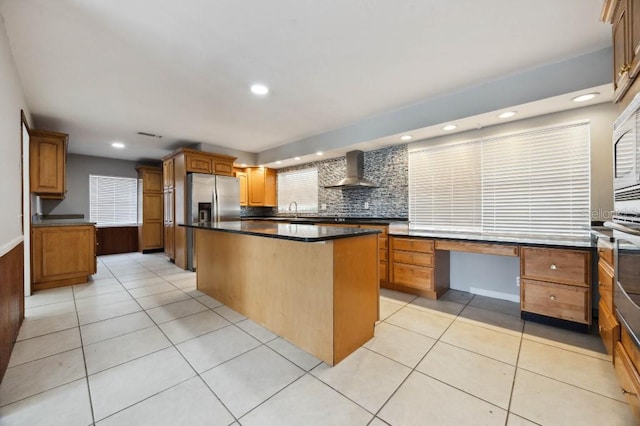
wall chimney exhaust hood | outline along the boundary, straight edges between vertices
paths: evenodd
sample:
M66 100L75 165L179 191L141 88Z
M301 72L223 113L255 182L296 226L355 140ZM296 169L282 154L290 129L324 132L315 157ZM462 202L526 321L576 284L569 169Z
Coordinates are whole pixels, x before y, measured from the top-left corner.
M368 188L376 188L380 186L364 178L364 153L359 150L346 152L346 177L334 185L325 186L325 188L347 189Z

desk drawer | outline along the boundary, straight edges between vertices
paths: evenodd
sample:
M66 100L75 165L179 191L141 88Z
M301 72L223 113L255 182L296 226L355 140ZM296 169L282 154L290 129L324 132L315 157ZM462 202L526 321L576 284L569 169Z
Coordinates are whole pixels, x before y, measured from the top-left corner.
M420 289L433 290L434 288L434 272L433 268L400 264L393 263L393 282L399 284Z
M379 260L382 261L388 261L388 250L386 249L380 248L379 251Z
M399 238L393 238L393 249L396 250L409 251L427 253L434 253L434 240L419 239Z
M589 252L583 251L559 249L540 248L524 247L521 251L522 278L572 285L590 287L590 257Z
M421 266L433 266L433 254L427 253L412 252L395 250L393 252L393 261L398 263Z
M617 342L615 347L614 364L615 371L622 389L622 393L624 394L636 419L640 418L640 377L631 360L627 352L621 342Z
M523 279L521 293L521 309L525 311L571 321L590 324L590 308L589 297L590 293L588 288L528 280Z

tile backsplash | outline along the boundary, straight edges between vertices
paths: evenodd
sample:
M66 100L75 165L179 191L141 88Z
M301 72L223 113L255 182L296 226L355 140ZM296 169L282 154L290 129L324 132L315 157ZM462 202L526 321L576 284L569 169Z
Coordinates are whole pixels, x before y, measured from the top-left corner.
M312 216L378 217L401 218L408 218L408 157L407 144L384 148L364 153L364 177L380 186L377 188L349 189L326 189L325 186L332 185L346 176L346 158L342 157L280 169L279 172L283 172L314 167L318 167L319 194L318 192L319 211ZM319 209L326 203L326 210ZM364 202L368 203L369 208L365 209ZM277 209L273 209L273 214L277 213Z

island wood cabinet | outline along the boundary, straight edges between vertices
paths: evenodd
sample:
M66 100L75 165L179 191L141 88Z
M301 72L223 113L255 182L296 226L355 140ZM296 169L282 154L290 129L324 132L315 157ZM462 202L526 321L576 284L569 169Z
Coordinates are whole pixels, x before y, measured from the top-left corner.
M276 170L263 167L249 167L247 168L236 168L234 174L239 179L240 187L240 206L271 207L277 207L276 184Z
M520 253L521 265L521 311L584 324L591 324L591 257L589 251L555 248L521 247Z
M68 135L61 133L34 129L30 131L30 147L29 152L30 160L30 192L37 194L42 198L57 199L63 199L66 192L66 154L68 139Z
M32 228L32 234L31 261L32 289L37 290L87 282L90 275L96 273L96 230L94 225L79 225L75 226L40 226Z
M163 211L164 207L163 202L163 183L162 170L158 167L138 166L137 169L139 178L138 183L138 191L139 195L138 206L138 250L144 253L163 249L164 220Z
M613 261L613 249L611 245L602 241L598 241L598 290L600 298L598 308L598 329L606 349L609 354L613 356L615 348L616 342L620 340L620 325L616 317L613 299L614 270Z
M449 251L435 251L435 241L429 239L391 236L390 241L390 248L389 252L391 265L389 273L389 282L384 287L416 294L428 298L437 299L449 289Z
M233 164L235 157L182 148L163 158L163 182L164 210L163 218L165 255L174 261L176 265L183 269L187 268L187 241L186 228L177 225L187 222L187 173L193 173L214 174L218 175L233 176Z
M640 0L605 0L603 7L601 19L612 24L613 60L613 80L614 89L613 102L620 102L629 91L630 96L627 102L639 91L640 87L630 90L634 86L638 86L635 81L640 71Z

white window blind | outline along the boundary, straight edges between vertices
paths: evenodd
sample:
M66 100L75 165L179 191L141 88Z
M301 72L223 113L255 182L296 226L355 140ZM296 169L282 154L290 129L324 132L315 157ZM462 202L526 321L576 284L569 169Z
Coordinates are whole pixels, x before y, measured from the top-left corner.
M278 193L278 212L288 212L290 203L296 201L298 212L318 212L318 168L308 168L306 169L297 170L286 172L278 173L277 177Z
M420 225L429 229L479 231L481 227L481 188L480 165L480 145L476 143L465 143L452 146L433 147L411 153L409 165L409 189L410 219L412 223Z
M410 152L409 157L410 219L413 227L425 229L469 230L491 233L528 233L542 235L586 235L590 225L590 147L589 124L583 122L568 124L497 137L487 138L453 146L436 146Z
M106 176L90 175L90 220L95 222L99 225L129 225L137 223L137 179L133 178L112 177Z

